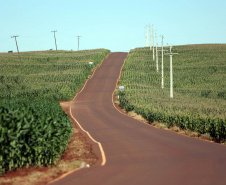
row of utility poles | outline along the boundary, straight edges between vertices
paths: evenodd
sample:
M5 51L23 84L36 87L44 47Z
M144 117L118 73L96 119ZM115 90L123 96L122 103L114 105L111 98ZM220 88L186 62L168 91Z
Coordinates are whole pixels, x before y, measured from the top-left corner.
M159 36L154 32L158 31L153 29L153 25L147 25L146 28L146 47L149 47L148 44L149 38L148 40L148 35L151 35L150 36L150 50L152 50L153 56L153 61L157 60L156 61L156 71L159 72L158 55L158 51L161 51L162 56L161 57L162 59L161 70L162 68L161 73L162 73L161 78L161 87L163 90L164 86L164 57L163 59L164 53L165 51L169 51L168 50L164 50L164 47L167 47L163 45L163 41L164 37L163 35L159 35ZM174 54L179 54L177 53L173 53L172 50L172 46L170 46L170 53L168 54L170 57L170 98L173 98L173 67L172 58ZM158 37L161 37L162 39L162 43L161 50L158 50ZM154 47L154 38L156 40L156 44ZM149 31L149 34L148 33Z
M20 63L21 65L21 60L19 52L19 48L17 43L17 39L16 38L20 36L18 35L14 35L16 36L11 36L11 38L15 38L15 42L16 44L18 55ZM54 33L54 37L56 50L57 50L57 45L55 32L56 34L57 30L53 30L55 31L50 31ZM78 49L76 50L79 50L79 43L80 37L83 37L81 36L77 36L78 40Z
M54 33L54 36L56 49L57 51L57 46L56 39L55 32L57 32L57 30L53 31L50 31ZM79 43L80 37L83 37L81 36L77 36L78 40L78 49L76 50L79 50Z

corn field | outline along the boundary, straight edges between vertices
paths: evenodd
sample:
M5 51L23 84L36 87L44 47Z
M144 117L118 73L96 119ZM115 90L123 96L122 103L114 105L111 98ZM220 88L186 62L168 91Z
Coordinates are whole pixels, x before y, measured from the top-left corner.
M226 113L226 83L225 79L226 69L226 44L218 45L199 45L177 46L172 48L180 54L173 56L173 75L174 99L170 98L170 81L169 56L164 55L164 89L161 88L161 54L159 54L159 72L156 72L156 62L152 60L152 51L147 48L139 48L130 51L123 68L122 75L119 84L125 86L125 91L119 92L120 98L120 105L128 111L134 111L141 115L151 123L155 121L165 123L168 127L177 126L183 129L188 129L203 134L208 133L216 142L224 142L226 138L226 123L225 119Z
M18 62L18 58L16 54L0 54L0 145L0 176L4 173L21 167L36 166L48 166L56 164L58 160L67 147L71 137L72 130L72 126L68 117L63 111L58 102L60 100L69 100L73 98L77 90L81 88L85 81L92 72L92 70L111 52L108 50L101 49L97 50L91 50L75 52L61 51L50 51L21 53L21 66ZM90 61L94 62L92 66L88 65Z
M85 81L91 73L94 67L95 67L109 54L110 50L91 50L89 51L70 52L62 51L31 52L21 54L22 65L19 64L17 55L11 54L0 54L0 65L1 69L0 78L0 98L37 97L53 97L57 100L67 100L72 99L78 89ZM91 60L93 62L93 66L88 65Z
M53 117L46 113L41 115L36 113L36 111L29 106L25 106L18 108L20 109L9 108L2 106L0 108L0 115L1 127L0 131L1 135L0 140L0 164L1 162L0 170L2 174L6 171L26 166L32 166L51 165L56 163L58 158L59 158L66 148L71 136L72 126L69 120L66 115L64 115L60 106L56 104L51 106L57 106L54 110L55 114L59 114L57 117Z

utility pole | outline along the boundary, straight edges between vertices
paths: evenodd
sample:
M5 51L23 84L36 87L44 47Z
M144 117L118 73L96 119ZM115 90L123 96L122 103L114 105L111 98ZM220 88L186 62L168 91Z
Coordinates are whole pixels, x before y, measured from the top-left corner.
M151 29L151 25L149 23L149 27L150 37L150 50L152 50L151 39L152 35L151 37L151 31L152 33ZM153 25L152 24L152 26L153 26Z
M172 46L170 46L170 98L173 98L173 67L172 60L173 54L179 54L177 53L172 53Z
M164 36L162 34L162 90L164 87L164 66L163 61L164 63L163 58L163 40Z
M154 30L153 28L153 24L152 26L152 34L153 46L153 50L152 48L153 52L153 62L155 60L155 56L154 45L154 32L158 30Z
M162 34L162 84L161 82L162 85L161 86L163 90L164 86L164 61L163 56L165 51L169 51L167 50L163 50L163 47L165 47L163 44L163 40L164 36ZM168 46L168 45L169 44L165 45Z
M156 38L156 67L158 73L158 54L157 49L158 45L157 40L157 35L155 36Z
M17 36L11 36L11 38L15 38L16 45L18 53L18 55L20 63L21 65L21 59L19 54L19 50L17 42L16 37L19 37L19 35L15 35Z
M156 36L156 65L157 73L159 71L158 64L158 49L157 51L158 46L157 37L161 37L156 35L155 38Z
M146 24L146 47L148 47L148 26Z
M81 36L77 36L78 40L78 49L76 50L79 50L79 43L80 37L83 37Z
M57 51L57 45L56 41L55 32L57 32L57 30L53 31L50 32L54 32L54 36L56 49Z
M172 46L170 46L170 98L173 98L173 67L172 64L173 66L172 61L172 55L173 57L172 50Z

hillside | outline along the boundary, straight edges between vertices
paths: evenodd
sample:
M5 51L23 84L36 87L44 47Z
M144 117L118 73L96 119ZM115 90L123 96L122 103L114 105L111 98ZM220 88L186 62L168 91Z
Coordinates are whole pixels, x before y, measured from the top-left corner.
M170 98L170 82L169 55L164 54L164 89L161 88L161 52L159 52L159 72L156 72L156 62L152 58L152 51L148 48L137 48L130 51L123 68L120 84L125 86L125 91L121 93L120 105L128 111L134 111L142 115L150 122L157 121L165 123L169 127L178 126L182 129L190 129L201 134L208 133L217 141L226 139L226 123L225 119L226 111L226 83L225 79L226 69L226 44L206 44L204 45L195 45L177 46L173 47L173 52L179 55L173 55L173 76L174 98Z
M0 54L0 65L1 69L0 80L0 98L36 97L40 97L45 96L59 100L68 100L72 98L77 90L78 90L85 81L92 70L95 67L103 60L109 52L108 50L100 50L87 50L75 52L71 51L51 51L29 52L25 52L20 54L22 63L20 66L17 53L7 54ZM88 62L93 62L93 66L91 67Z

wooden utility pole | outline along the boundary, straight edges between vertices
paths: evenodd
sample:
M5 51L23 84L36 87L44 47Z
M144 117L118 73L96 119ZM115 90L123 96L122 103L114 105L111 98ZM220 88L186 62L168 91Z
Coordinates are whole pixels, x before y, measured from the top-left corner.
M56 41L55 32L57 32L57 30L53 31L50 32L54 32L54 36L56 49L57 51L57 45Z
M21 59L19 54L19 50L17 42L16 37L19 37L19 35L15 35L17 36L13 36L10 38L15 38L16 45L18 53L18 55L20 63L21 65Z
M78 49L76 50L79 50L79 43L80 37L83 37L81 36L77 36L78 40Z

